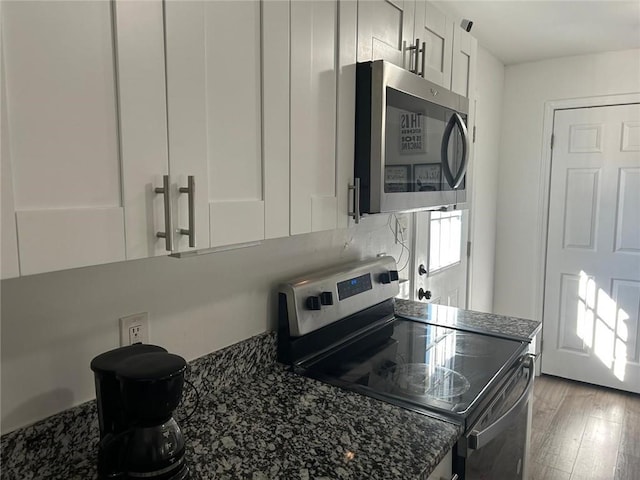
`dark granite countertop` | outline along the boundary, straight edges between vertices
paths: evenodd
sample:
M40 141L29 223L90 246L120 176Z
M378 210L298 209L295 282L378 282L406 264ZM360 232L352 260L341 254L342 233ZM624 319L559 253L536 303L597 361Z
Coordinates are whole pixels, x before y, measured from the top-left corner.
M324 479L426 479L462 433L458 426L290 373L275 362L275 334L267 333L191 362L190 380L201 390L200 403L193 416L181 425L187 441L187 458L194 480L215 479ZM95 464L98 429L95 402L89 402L30 426L1 436L2 480L57 479L97 479ZM195 405L193 395L185 391L184 406L175 416L184 416Z
M495 336L529 342L535 337L541 327L540 321L473 311L440 305L400 299L395 299L396 314L406 318L420 320L439 325L448 326L467 331L490 334Z

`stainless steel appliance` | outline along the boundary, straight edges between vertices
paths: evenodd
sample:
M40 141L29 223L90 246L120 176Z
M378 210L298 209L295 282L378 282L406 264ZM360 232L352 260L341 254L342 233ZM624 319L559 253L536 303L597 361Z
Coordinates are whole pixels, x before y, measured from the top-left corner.
M419 76L384 61L358 63L356 73L356 119L354 216L358 219L360 214L417 210L445 206L458 206L466 202L466 185L465 176L469 160L469 136L466 125L469 108L468 99L430 82Z
M181 430L172 415L181 400L186 362L182 357L168 353L160 346L137 344L111 350L93 358L90 369L94 370L100 431L100 440L98 448L98 474L100 479L129 479L144 478L150 480L189 480L190 473L185 461L185 443Z
M279 360L292 366L293 371L406 408L464 426L464 434L453 449L453 470L460 479L524 479L529 419L529 405L533 383L534 361L527 353L528 345L524 342L459 330L397 316L394 311L394 297L398 292L398 273L394 258L385 256L368 261L362 261L302 277L282 285L279 296Z

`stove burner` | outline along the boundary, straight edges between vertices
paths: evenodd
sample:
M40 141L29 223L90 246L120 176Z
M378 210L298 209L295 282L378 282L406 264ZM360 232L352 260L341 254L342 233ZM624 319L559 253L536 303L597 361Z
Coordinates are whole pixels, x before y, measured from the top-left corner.
M492 345L490 341L477 335L462 334L458 333L455 338L455 354L459 356L476 357L489 357L492 353Z
M429 396L439 399L450 399L464 394L470 387L469 381L462 375L452 370L445 367L432 365L423 363L410 363L408 364L397 365L389 370L390 380L400 391L413 395Z

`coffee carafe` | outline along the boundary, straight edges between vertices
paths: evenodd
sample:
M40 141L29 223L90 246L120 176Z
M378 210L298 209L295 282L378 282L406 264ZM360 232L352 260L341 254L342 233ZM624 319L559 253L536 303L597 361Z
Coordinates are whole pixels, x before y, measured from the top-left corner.
M150 345L137 344L105 352L92 360L91 367L95 375L96 392L100 432L98 456L98 474L100 479L118 479L143 478L151 480L189 480L189 470L185 461L185 443L181 430L172 415L181 400L186 362L181 356L171 354L161 347Z

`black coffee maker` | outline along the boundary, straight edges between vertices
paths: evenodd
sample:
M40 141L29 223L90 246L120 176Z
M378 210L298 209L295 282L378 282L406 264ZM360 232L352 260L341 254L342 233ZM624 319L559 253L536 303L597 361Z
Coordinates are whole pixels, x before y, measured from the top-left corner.
M117 479L144 478L148 480L186 480L190 478L189 470L185 462L185 445L182 433L172 414L181 400L186 362L182 357L168 353L164 348L152 345L137 344L111 350L94 358L90 364L95 376L96 394L100 432L98 456L98 474L100 479Z

